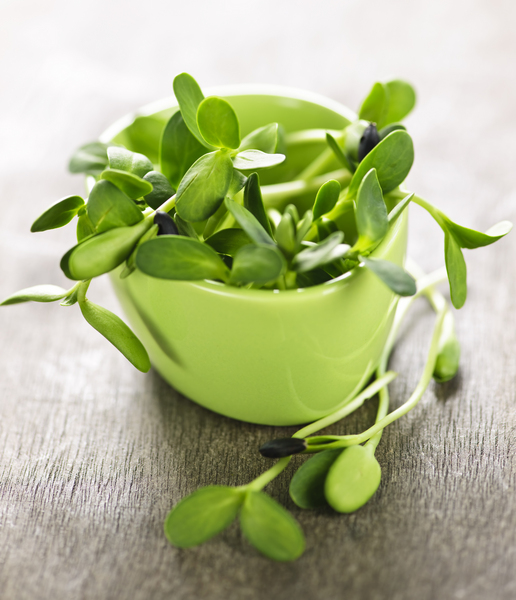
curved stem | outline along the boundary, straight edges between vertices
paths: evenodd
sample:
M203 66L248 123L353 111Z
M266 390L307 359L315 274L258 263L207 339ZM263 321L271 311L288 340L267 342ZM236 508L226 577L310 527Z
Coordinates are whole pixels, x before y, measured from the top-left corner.
M260 491L281 473L286 467L292 458L293 457L290 456L282 458L269 469L263 473L258 477L245 486L241 486L242 489L246 489L250 491Z

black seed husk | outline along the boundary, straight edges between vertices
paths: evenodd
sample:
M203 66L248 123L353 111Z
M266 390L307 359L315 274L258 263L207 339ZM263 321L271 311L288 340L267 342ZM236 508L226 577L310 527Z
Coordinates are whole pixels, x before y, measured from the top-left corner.
M360 163L368 153L379 143L380 139L377 128L375 123L370 123L368 127L364 131L359 143L358 152L358 159Z
M259 451L265 458L280 458L299 453L305 450L307 446L305 439L291 438L279 438L267 442L260 447Z
M154 218L154 224L158 225L158 235L178 235L178 229L176 225L171 216L167 213L163 211L156 211Z

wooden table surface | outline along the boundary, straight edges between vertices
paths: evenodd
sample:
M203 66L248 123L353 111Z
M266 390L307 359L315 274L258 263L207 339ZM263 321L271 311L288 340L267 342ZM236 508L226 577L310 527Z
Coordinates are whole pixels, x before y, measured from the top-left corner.
M184 551L168 546L161 527L169 507L202 484L243 484L270 464L256 452L263 440L295 431L239 423L205 410L175 392L154 372L139 374L82 320L78 310L54 305L20 305L0 309L0 596L1 600L179 599L345 598L351 600L516 599L516 237L514 233L493 247L467 253L470 287L467 305L456 316L463 357L459 376L447 385L431 385L417 409L388 428L377 451L383 472L380 490L364 508L352 515L297 510L287 495L290 470L267 488L270 494L292 510L307 535L307 551L298 562L278 565L262 557L244 541L236 525L203 547ZM84 190L81 178L66 174L66 161L75 147L98 136L113 120L145 103L171 94L172 76L186 69L204 86L242 82L268 82L315 90L355 108L374 80L401 77L413 82L419 93L418 108L408 122L418 155L407 184L464 224L483 229L504 218L516 221L516 78L515 4L510 0L402 1L241 2L141 2L3 0L0 6L0 298L35 283L65 284L58 259L73 242L72 230L29 234L30 223L46 206L60 198ZM390 365L401 375L392 386L393 407L403 403L421 375L433 316L422 300L412 312ZM411 208L410 254L428 270L442 264L442 235L421 210ZM341 433L363 430L373 419L376 400L331 431ZM106 278L92 285L91 299L119 311Z

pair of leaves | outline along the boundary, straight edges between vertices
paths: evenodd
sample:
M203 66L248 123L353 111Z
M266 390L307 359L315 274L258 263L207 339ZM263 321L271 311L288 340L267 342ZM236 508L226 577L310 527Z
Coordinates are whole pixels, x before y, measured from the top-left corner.
M370 92L363 102L359 112L359 118L376 123L379 129L380 129L390 124L399 122L409 114L415 106L416 100L416 95L414 90L410 84L401 80L395 80L384 83L375 83Z
M348 513L356 511L372 497L378 488L381 480L381 469L374 455L374 449L369 445L362 446L358 445L349 447L344 450L327 450L317 454L309 459L298 469L290 484L290 495L294 502L302 508L309 509L317 508L329 504L338 512Z
M280 154L267 154L257 149L249 148L250 143L255 140L261 143L277 131L277 127L255 132L244 140L245 144L244 149L240 151L240 130L237 117L229 103L224 99L216 97L204 98L201 90L197 83L190 75L184 73L174 78L174 89L184 124L197 142L212 152L202 155L182 174L186 165L200 149L188 136L179 121L170 122L170 134L166 131L167 137L162 139L161 160L165 174L170 173L173 183L178 184L177 190L176 207L178 214L184 219L191 222L199 222L208 219L218 210L230 188L234 169L248 170L274 166L286 158ZM189 151L185 156L176 157L182 151L179 146L187 146ZM176 168L177 164L182 164L183 168Z
M165 522L165 533L170 543L181 548L193 547L207 541L228 527L238 515L243 533L250 543L266 556L276 561L288 561L295 560L303 553L305 546L304 536L297 522L287 511L271 498L262 492L250 491L220 486L209 486L198 490L180 501L168 515Z
M241 246L235 250L231 272L213 248L208 244L189 238L181 236L162 236L149 241L141 245L136 256L136 266L143 272L153 277L175 280L222 280L234 285L252 283L263 284L274 281L283 275L286 269L286 263L284 257L274 246L261 244L255 245L249 244Z

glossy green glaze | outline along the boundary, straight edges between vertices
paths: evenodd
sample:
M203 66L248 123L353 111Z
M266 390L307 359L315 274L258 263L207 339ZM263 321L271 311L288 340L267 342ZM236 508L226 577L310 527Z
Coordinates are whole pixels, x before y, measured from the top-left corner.
M398 298L370 272L363 269L356 269L340 278L316 287L278 292L232 288L215 282L184 282L157 280L137 271L123 281L116 270L111 276L116 292L131 325L147 349L154 367L170 384L187 397L210 409L227 416L259 424L290 425L312 421L337 409L363 386L375 368L390 328ZM353 115L348 109L321 97L290 90L255 87L242 90L210 90L229 99L238 114L243 135L274 120L283 123L288 131L315 127L333 129L342 128ZM372 255L402 265L405 256L407 237L407 216L406 211ZM119 121L103 135L103 141L113 139L133 149L143 151L132 129L135 116ZM156 124L165 121L174 110L155 105L142 111L140 115L153 115Z

